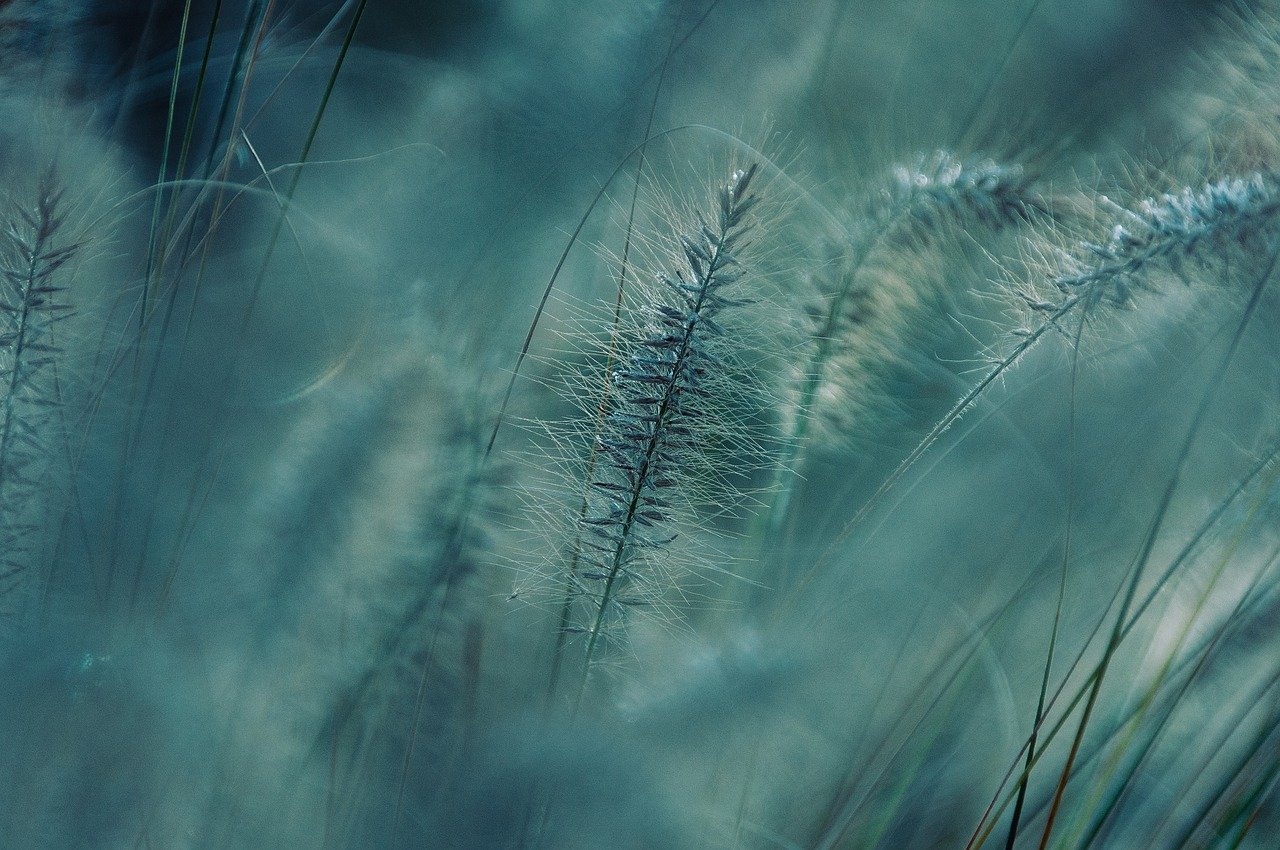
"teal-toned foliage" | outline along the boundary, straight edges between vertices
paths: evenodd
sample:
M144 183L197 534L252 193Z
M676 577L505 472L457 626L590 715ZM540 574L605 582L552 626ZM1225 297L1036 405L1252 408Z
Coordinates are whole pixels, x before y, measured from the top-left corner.
M2 847L632 848L1272 848L1280 831L1280 447L1276 336L1280 328L1280 6L1270 0L921 0L914 2L407 0L0 1L0 751Z

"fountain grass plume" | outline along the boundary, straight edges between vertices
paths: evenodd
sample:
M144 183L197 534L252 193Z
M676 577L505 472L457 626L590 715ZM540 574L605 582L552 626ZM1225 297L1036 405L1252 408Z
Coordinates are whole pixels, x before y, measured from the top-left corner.
M1036 176L1017 164L1003 164L984 157L961 157L945 150L919 155L913 162L894 166L878 191L873 193L856 225L850 228L851 242L840 249L838 260L830 266L832 280L825 281L810 311L810 351L799 372L795 399L788 412L787 453L779 465L774 497L764 522L766 535L775 539L784 527L815 422L828 416L825 410L860 408L866 400L844 390L865 388L868 346L881 350L900 334L907 311L900 306L919 298L910 285L894 287L880 286L899 280L891 271L873 274L875 256L896 242L916 253L948 226L974 223L991 230L1033 222L1050 214L1050 206L1035 186Z
M1070 335L1063 322L1078 311L1083 322L1097 318L1100 308L1130 304L1135 290L1151 288L1154 274L1161 268L1181 273L1186 263L1231 253L1257 258L1280 212L1280 194L1274 174L1261 172L1242 178L1228 178L1139 201L1132 209L1118 205L1104 197L1100 202L1113 220L1104 240L1079 240L1072 248L1043 251L1045 268L1015 290L1016 299L1036 317L1029 325L1014 329L1015 344L1003 356L995 357L983 377L950 408L853 515L826 548L809 575L826 563L881 499L951 426L993 385L1050 331Z
M56 275L78 250L78 244L60 244L65 218L61 209L62 187L51 169L40 178L34 205L12 203L9 220L1 233L3 258L0 262L0 316L4 329L0 337L3 390L0 417L0 569L0 595L9 596L18 588L30 567L42 525L38 513L45 494L43 464L51 450L61 400L54 369L62 348L51 332L55 324L73 313Z
M735 479L758 461L759 447L740 418L739 403L750 393L738 350L747 331L740 319L757 295L745 286L759 197L754 188L757 166L737 170L715 193L711 215L699 213L690 227L682 227L667 250L667 270L656 271L647 290L642 285L610 339L603 385L593 376L569 376L588 390L577 397L584 415L552 430L562 445L581 454L569 459L572 487L582 498L556 571L563 596L557 657L567 650L565 635L581 637L583 657L579 699L592 665L607 644L621 641L625 610L661 608L679 573L671 548L684 527L698 525L700 515L730 513L744 495ZM732 463L712 462L718 452Z
M924 231L923 236L949 222L975 221L983 226L994 228L1033 221L1049 212L1048 204L1036 188L1037 176L1017 163L1003 163L987 157L961 157L949 151L938 150L931 153L919 155L912 163L895 165L890 169L889 178L869 205L868 218L874 222L895 222L904 215Z
M1073 250L1056 250L1056 270L1047 275L1040 291L1048 292L1048 299L1039 297L1033 289L1020 292L1023 301L1035 311L1052 317L1064 309L1093 311L1104 303L1128 307L1135 289L1149 288L1153 279L1151 273L1161 262L1172 272L1181 273L1183 261L1209 257L1215 249L1241 249L1246 253L1258 251L1280 205L1280 184L1271 172L1258 172L1246 177L1228 178L1142 200L1131 210L1102 197L1101 202L1114 218L1105 241L1080 240Z
M456 370L442 360L433 371L453 404L443 416L429 485L400 556L401 609L372 644L367 664L343 694L332 717L332 730L350 733L355 741L351 754L353 764L376 755L379 745L386 747L382 769L394 768L396 791L391 827L393 845L401 825L413 782L429 775L435 787L426 796L415 790L414 805L431 805L448 798L448 782L464 753L472 724L483 631L478 595L487 581L481 570L491 561L494 527L507 483L507 464L484 451L485 424L492 412L476 386L464 386Z
M264 577L244 583L249 599L271 598L272 610L256 612L252 644L258 663L245 669L240 703L230 713L236 725L253 731L281 721L278 708L254 705L256 690L287 674L295 684L291 731L273 733L299 745L298 764L309 766L313 793L325 799L322 830L333 842L354 834L377 834L384 843L425 816L429 821L449 792L443 778L458 767L476 720L476 692L485 635L484 600L498 511L506 486L504 460L482 451L490 400L480 371L467 365L477 356L456 338L441 340L443 323L416 319L393 355L384 357L358 382L340 378L308 399L311 414L286 442L288 450L268 476L276 485L258 507L263 534L246 551L245 562ZM243 747L262 746L250 730Z

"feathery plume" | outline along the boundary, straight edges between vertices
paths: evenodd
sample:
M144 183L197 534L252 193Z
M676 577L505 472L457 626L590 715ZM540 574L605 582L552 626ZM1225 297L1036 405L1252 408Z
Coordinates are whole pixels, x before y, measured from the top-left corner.
M56 245L56 237L65 220L59 208L62 193L51 170L41 178L34 207L13 206L13 216L1 234L4 260L0 260L0 359L3 398L0 402L0 594L7 595L18 587L34 553L35 536L41 528L37 514L41 491L39 465L49 453L49 436L60 402L52 371L61 348L51 335L53 324L71 315L71 306L63 301L64 287L54 282L55 273L76 253L78 245Z
M775 497L764 520L768 536L775 537L782 529L788 513L814 423L822 408L855 407L863 403L842 390L863 387L868 350L884 351L899 334L905 312L892 306L915 298L909 286L894 287L900 291L888 295L885 285L893 275L872 275L872 257L898 235L914 247L933 236L943 225L972 219L992 230L1030 221L1049 214L1048 204L1034 188L1034 178L1020 166L1001 164L989 158L963 158L943 150L918 156L912 164L893 167L884 186L872 197L862 224L854 230L854 239L831 265L834 286L824 287L810 310L810 353L799 374L795 400L788 412L787 454L778 468Z
M1118 219L1104 242L1081 241L1075 254L1061 252L1058 271L1049 277L1048 283L1066 298L1055 303L1028 298L1028 305L1040 312L1052 314L1068 304L1090 310L1105 302L1128 305L1133 287L1145 286L1143 274L1159 261L1165 261L1173 271L1179 272L1181 259L1191 257L1206 246L1257 248L1259 236L1280 207L1280 197L1275 176L1261 171L1246 178L1230 178L1208 183L1199 189L1185 188L1178 192L1142 200L1133 211L1110 203Z
M960 221L971 215L981 224L995 228L1032 220L1048 211L1046 204L1033 187L1034 177L1019 165L999 163L989 158L963 158L942 149L929 154L920 154L912 165L898 164L891 169L889 181L869 207L872 219L880 222L891 221L905 215L924 228L935 228L948 220Z
M1128 304L1133 289L1150 286L1147 275L1163 263L1178 272L1182 260L1196 258L1210 248L1255 250L1272 224L1280 203L1274 175L1261 171L1247 178L1230 178L1209 183L1199 190L1186 189L1141 201L1133 211L1108 202L1118 217L1105 242L1080 241L1074 251L1058 251L1055 269L1044 274L1043 282L1026 285L1017 292L1025 306L1040 317L1037 323L1014 331L1018 341L1004 356L994 361L982 378L942 416L916 446L883 481L827 547L819 563L825 562L905 473L984 393L1051 330L1063 330L1061 323L1078 309L1086 319L1101 304Z
M731 393L725 349L732 345L721 315L750 302L730 292L743 276L739 255L747 246L758 196L751 189L757 166L737 171L717 193L715 211L710 221L700 216L696 230L679 235L680 269L657 276L661 299L640 309L641 327L624 339L607 384L607 412L595 437L585 507L578 519L573 549L562 575L571 612L562 625L565 632L585 635L585 674L624 608L653 604L664 589L649 582L647 572L662 571L660 553L677 537L673 525L691 504L691 484L704 464L709 437L722 439L740 429L726 417L722 402Z

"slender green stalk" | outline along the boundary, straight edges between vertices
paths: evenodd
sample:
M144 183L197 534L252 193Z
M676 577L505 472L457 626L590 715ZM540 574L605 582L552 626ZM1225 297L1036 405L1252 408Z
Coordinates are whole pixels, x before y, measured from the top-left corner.
M177 108L177 99L192 4L192 0L185 0L177 44L177 49L170 89L157 183L163 184L168 178L169 157ZM157 193L153 207L148 239L147 255L139 313L139 328L148 311L148 296L156 260L155 254L157 241L159 237L159 223L164 197L163 193Z
M1218 566L1192 612L1186 619L1174 647L1168 654L1137 707L1123 726L1124 733L1119 741L1112 746L1112 759L1104 769L1100 783L1104 786L1119 769L1122 757L1127 761L1120 780L1107 796L1106 801L1087 807L1093 816L1076 845L1082 847L1091 846L1101 833L1127 791L1131 788L1136 773L1149 756L1180 702L1207 666L1232 623L1240 616L1261 580L1280 555L1280 548L1273 552L1246 591L1213 634L1207 645L1194 656L1197 660L1173 693L1166 696L1163 707L1154 721L1147 719L1185 644L1210 594L1234 554L1234 547L1240 543L1241 534L1237 534L1233 542L1232 550L1221 557ZM1134 743L1140 723L1145 727L1145 736L1138 745Z
M1276 441L1237 482L1232 491L1222 498L1189 538L1131 615L1121 634L1122 641L1128 637L1164 587L1187 561L1242 493L1255 482L1259 474L1272 465L1280 454L1280 441ZM1063 677L1059 686L1047 704L1046 715L1032 732L1041 738L1045 746L1054 739L1083 699L1099 673L1096 667L1077 688L1074 695L1063 710L1061 716L1047 733L1040 732L1047 719L1047 710L1055 707L1065 691L1069 680L1084 658L1083 648ZM1000 804L1000 793L1014 774L1027 746L1025 743L1015 757L966 846L966 850L981 847L994 829L1005 809L1013 801L1015 792L1011 792ZM1100 619L1085 643L1086 649L1100 633L1104 620ZM1037 764L1045 751L1043 746L1034 759ZM1016 785L1031 771L1028 767L1018 778Z
M1111 662L1118 647L1131 605L1163 525L1193 445L1206 418L1222 382L1230 366L1280 257L1280 243L1276 244L1262 274L1257 279L1243 314L1227 349L1202 397L1174 463L1173 471L1163 493L1131 572L1131 578L1112 633L1100 662L1056 790L1039 846L1044 850L1047 846L1071 771Z
M1277 742L1276 737L1280 730L1280 713L1273 704L1272 710L1260 725L1234 770L1226 771L1214 790L1206 795L1201 806L1187 821L1179 835L1169 847L1188 847L1216 808L1226 799L1233 786L1237 784L1250 764L1263 752L1274 753ZM1273 702L1280 704L1280 698L1274 698Z
M1072 349L1070 383L1068 394L1068 438L1067 442L1068 474L1066 515L1064 521L1064 536L1059 585L1046 659L1038 697L1032 732L1027 742L1027 764L1022 779L1018 784L1018 795L1011 818L1006 850L1014 850L1032 768L1036 753L1036 731L1044 720L1045 705L1060 628L1063 604L1065 599L1075 507L1075 454L1077 386L1080 344L1084 326L1084 315L1079 319Z

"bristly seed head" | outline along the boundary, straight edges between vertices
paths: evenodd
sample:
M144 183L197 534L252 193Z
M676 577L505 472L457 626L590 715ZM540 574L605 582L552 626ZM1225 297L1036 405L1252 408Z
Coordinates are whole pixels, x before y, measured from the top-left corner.
M935 227L943 217L957 218L967 214L975 215L984 225L997 227L1028 220L1047 211L1044 202L1031 188L1032 179L1019 165L1003 165L991 159L962 159L947 151L939 150L919 157L912 165L898 165L892 171L891 180L872 212L878 218L892 217L902 210L924 227Z
M716 193L714 224L700 217L695 231L678 236L680 266L673 273L656 275L660 300L642 309L642 328L608 376L610 405L595 438L594 457L567 583L585 602L588 663L600 637L617 615L616 606L636 607L648 604L656 590L646 582L644 554L662 549L677 538L671 527L688 497L681 494L698 464L706 433L728 426L720 422L717 383L725 365L714 344L727 334L719 319L722 312L750 302L726 293L742 277L737 255L751 226L749 215L759 198L750 190L757 166L735 171Z
M1135 211L1112 205L1121 219L1113 226L1105 243L1082 242L1076 255L1063 253L1061 270L1049 283L1063 294L1081 298L1086 310L1104 301L1126 305L1140 275L1154 262L1162 259L1176 267L1181 259L1193 255L1206 242L1249 247L1280 210L1280 194L1274 174L1259 172L1246 179L1232 178L1210 183L1197 190L1189 188L1141 201Z
M50 171L40 181L37 200L33 210L17 205L11 209L11 217L0 236L0 379L3 383L0 389L0 596L18 587L35 543L30 538L39 525L33 522L32 506L39 501L41 473L39 463L48 450L47 435L59 402L49 374L62 349L51 337L52 326L72 314L72 306L64 302L64 287L54 283L55 274L79 250L79 245L53 245L65 218L59 210L61 192L55 175Z

